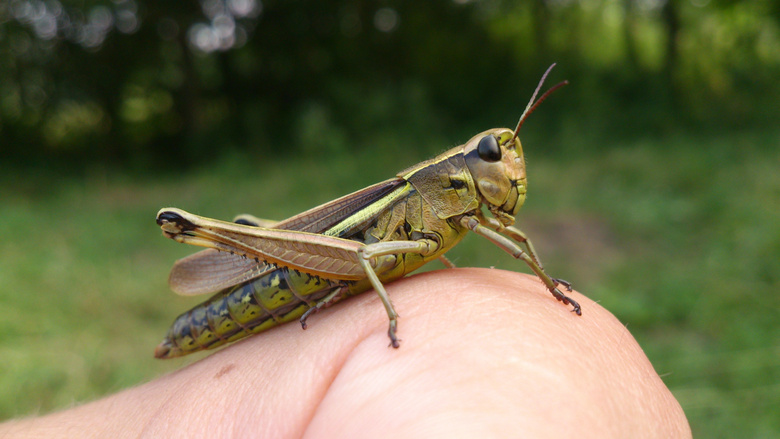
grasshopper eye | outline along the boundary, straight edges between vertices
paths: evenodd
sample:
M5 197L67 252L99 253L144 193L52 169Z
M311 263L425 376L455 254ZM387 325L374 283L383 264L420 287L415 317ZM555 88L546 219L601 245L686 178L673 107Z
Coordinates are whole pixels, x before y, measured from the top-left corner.
M481 159L488 162L498 162L501 158L501 151L496 138L492 135L487 135L481 139L478 144L477 149L478 154Z

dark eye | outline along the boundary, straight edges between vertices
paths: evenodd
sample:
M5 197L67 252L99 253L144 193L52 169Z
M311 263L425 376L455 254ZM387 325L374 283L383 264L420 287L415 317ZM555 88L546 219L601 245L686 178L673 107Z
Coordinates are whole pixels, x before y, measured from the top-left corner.
M496 138L492 135L487 135L479 141L477 149L479 157L483 160L490 162L498 162L501 158L501 151Z

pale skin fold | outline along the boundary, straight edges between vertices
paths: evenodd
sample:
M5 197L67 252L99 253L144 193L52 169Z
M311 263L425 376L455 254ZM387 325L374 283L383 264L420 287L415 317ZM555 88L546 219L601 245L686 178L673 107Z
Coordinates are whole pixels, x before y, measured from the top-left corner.
M402 349L387 348L387 318L375 294L364 294L325 309L309 320L309 329L302 331L299 325L284 325L234 344L176 372L99 400L42 417L0 423L0 437L142 437L379 438L453 437L604 438L689 438L691 431L681 407L659 377L629 331L608 311L575 291L570 294L589 311L579 318L552 298L537 277L499 270L464 268L424 273L388 284L386 288L400 314Z

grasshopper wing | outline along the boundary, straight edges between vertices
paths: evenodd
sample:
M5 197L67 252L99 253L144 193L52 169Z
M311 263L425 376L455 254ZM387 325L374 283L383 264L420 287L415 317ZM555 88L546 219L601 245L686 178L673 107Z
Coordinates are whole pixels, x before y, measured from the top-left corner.
M271 266L231 254L221 252L211 249L207 249L178 260L174 265L169 276L169 286L176 293L182 295L198 295L218 291L251 280L264 274L273 269ZM277 221L261 219L248 214L242 214L233 219L234 223L271 228L277 225Z
M159 211L157 221L166 236L179 242L206 247L235 254L253 260L267 262L299 270L311 274L345 280L357 280L362 278L364 271L359 262L357 252L364 244L358 241L305 232L242 226L227 222L205 218L174 208L166 208Z
M274 269L271 265L235 254L209 249L201 251L177 261L173 267L169 277L169 285L174 292L181 295L196 295L215 292L256 278ZM323 233L340 223L349 222L351 215L407 184L404 180L396 178L378 183L307 211L278 223L268 220L262 220L249 215L241 215L233 220L241 224L268 228L315 233ZM341 237L348 238L350 230L342 230ZM355 228L359 228L360 224L355 224Z
M232 254L211 249L207 249L178 260L172 268L169 278L170 288L176 293L182 295L198 295L218 291L258 277L269 271L274 269L272 266Z

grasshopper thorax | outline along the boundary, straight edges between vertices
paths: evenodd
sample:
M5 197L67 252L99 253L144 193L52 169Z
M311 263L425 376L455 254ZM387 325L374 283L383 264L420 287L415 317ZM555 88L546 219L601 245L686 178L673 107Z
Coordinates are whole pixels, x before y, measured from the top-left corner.
M526 175L524 158L521 143L512 130L505 129L492 129L481 133L474 137L465 145L464 154L465 161L481 199L487 206L489 211L506 226L514 223L514 217L526 199Z

